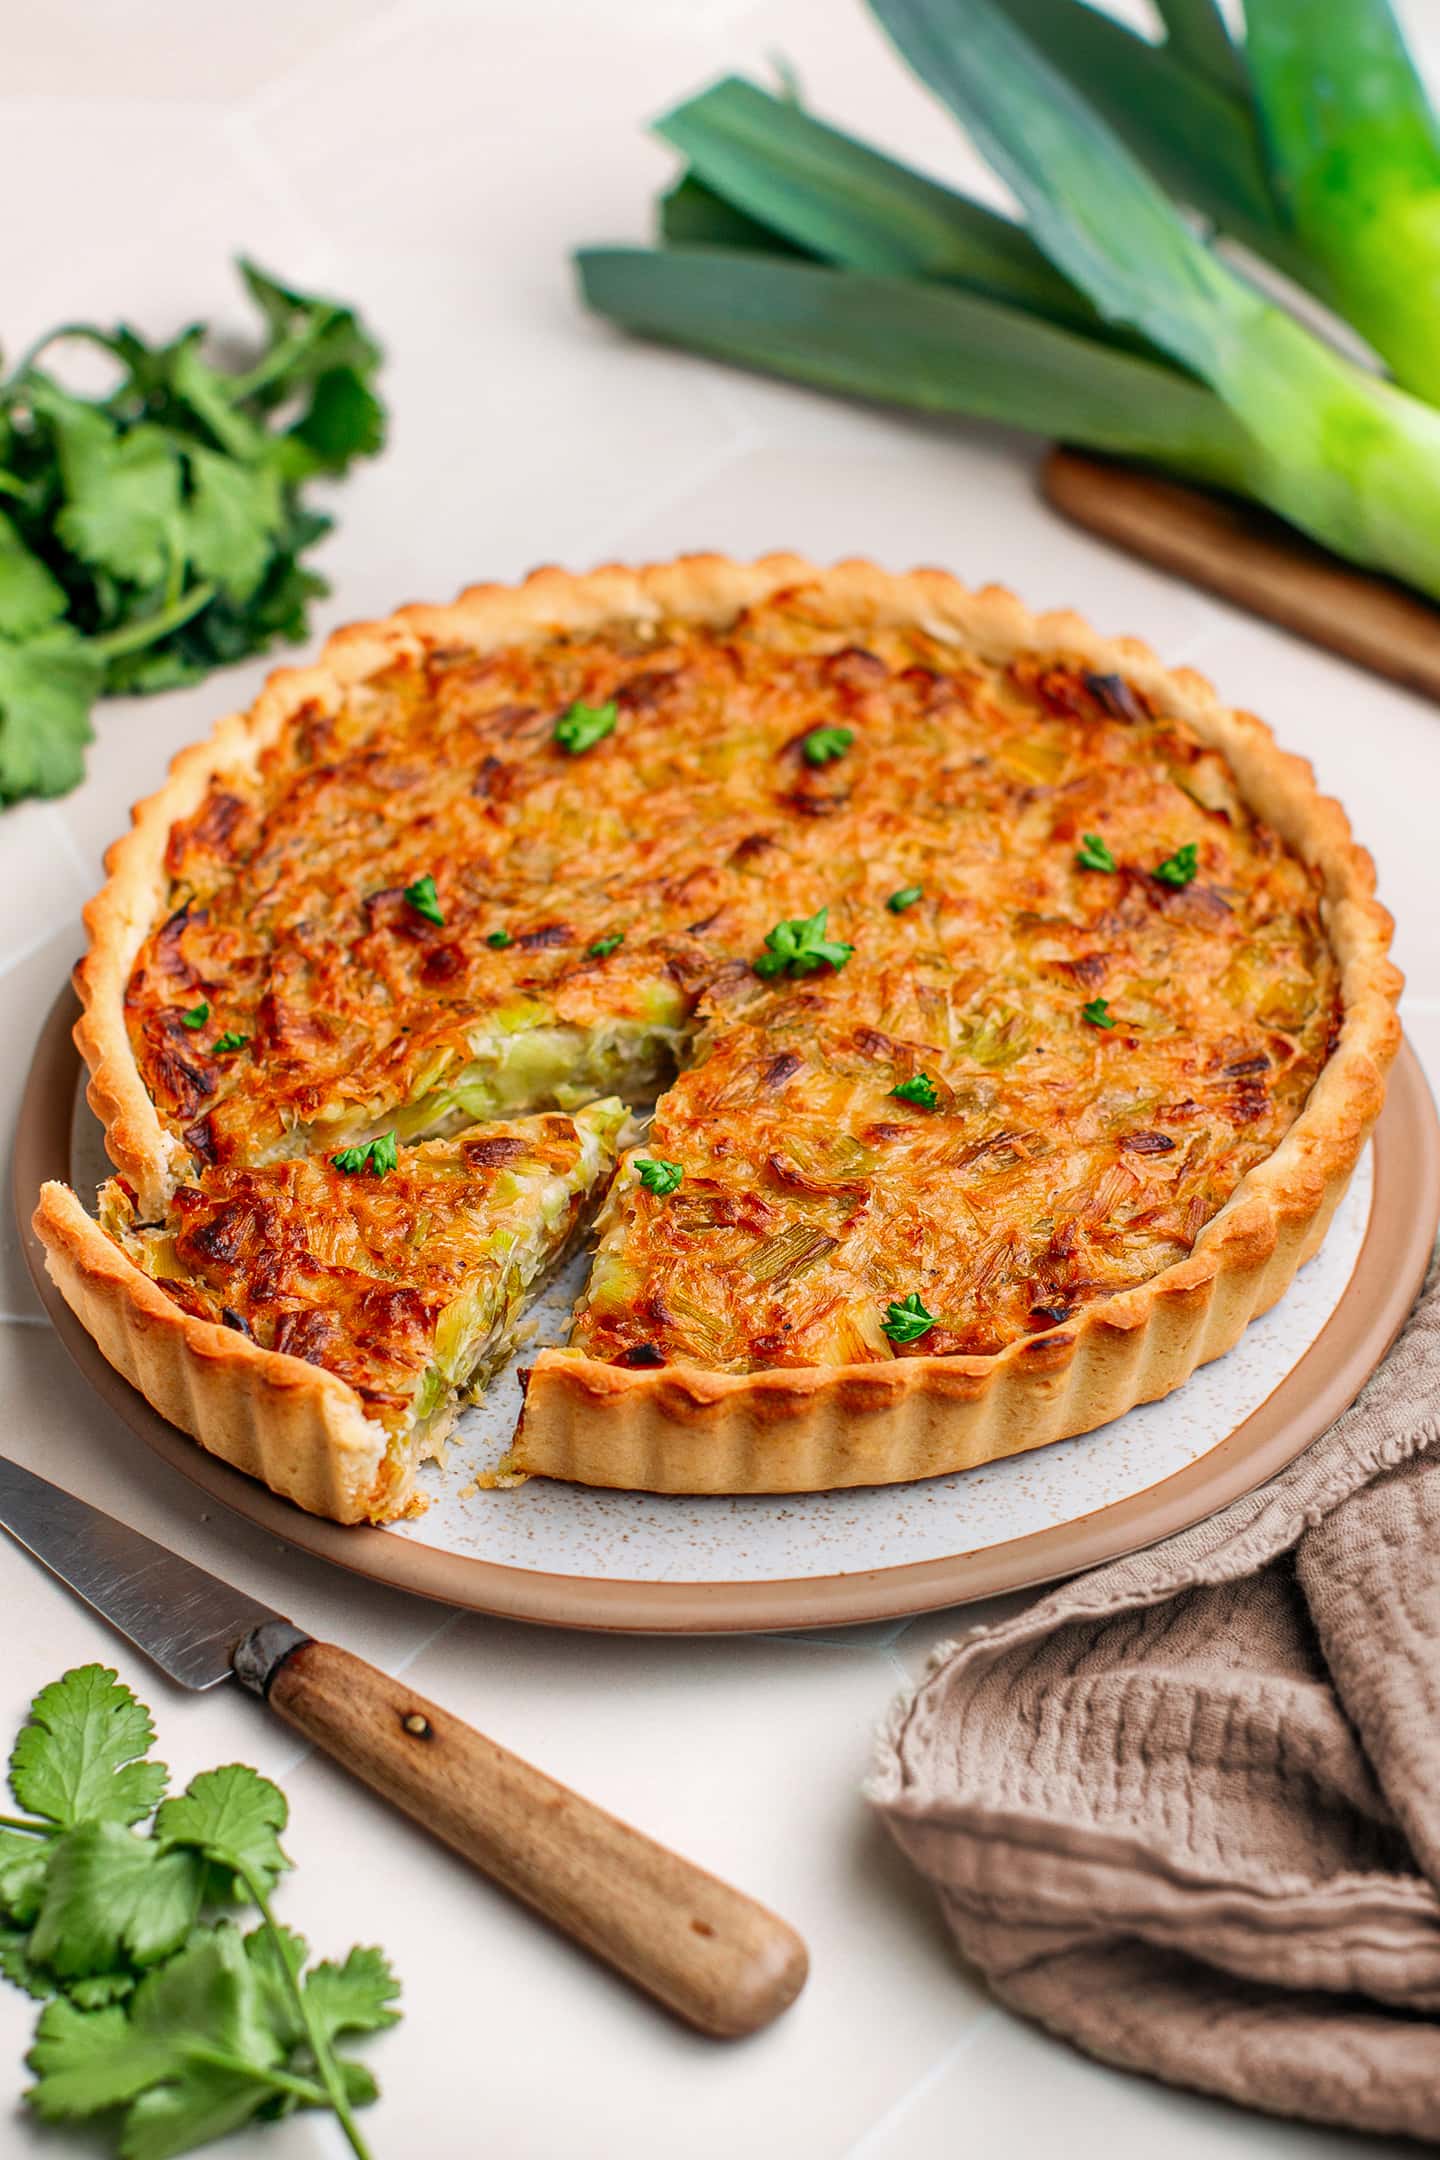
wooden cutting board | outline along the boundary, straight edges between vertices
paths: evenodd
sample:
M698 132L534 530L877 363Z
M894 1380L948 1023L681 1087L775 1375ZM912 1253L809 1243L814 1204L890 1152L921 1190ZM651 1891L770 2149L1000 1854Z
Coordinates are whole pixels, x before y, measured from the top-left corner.
M1407 686L1440 700L1440 610L1397 585L1353 568L1260 509L1111 461L1058 448L1048 455L1041 480L1049 500L1068 517L1091 531L1246 608Z

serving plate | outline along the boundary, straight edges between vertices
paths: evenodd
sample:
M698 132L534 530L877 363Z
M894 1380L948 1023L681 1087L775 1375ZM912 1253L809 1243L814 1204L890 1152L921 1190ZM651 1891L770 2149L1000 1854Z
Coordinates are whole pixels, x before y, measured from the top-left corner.
M1323 1246L1276 1308L1248 1328L1240 1343L1163 1402L1141 1406L1097 1432L963 1473L911 1485L804 1495L695 1498L595 1491L536 1479L516 1490L483 1490L475 1479L505 1452L519 1403L519 1381L512 1369L464 1419L446 1465L426 1474L430 1505L418 1519L382 1530L317 1520L210 1455L158 1415L110 1366L50 1283L28 1221L43 1178L68 1178L87 1199L106 1169L99 1129L85 1106L71 1030L78 1008L68 988L53 1006L34 1055L16 1132L15 1203L31 1272L60 1337L103 1400L164 1459L233 1510L295 1546L370 1577L456 1606L553 1625L634 1632L703 1633L811 1628L907 1616L1064 1577L1188 1527L1279 1471L1335 1419L1388 1350L1422 1282L1440 1214L1440 1127L1418 1060L1403 1046L1381 1119ZM583 1258L536 1309L537 1341L562 1339Z

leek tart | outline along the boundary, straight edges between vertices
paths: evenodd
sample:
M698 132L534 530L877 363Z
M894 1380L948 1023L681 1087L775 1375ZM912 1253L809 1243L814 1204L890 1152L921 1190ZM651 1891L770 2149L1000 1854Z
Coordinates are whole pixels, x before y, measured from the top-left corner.
M524 1472L672 1491L795 1490L932 1475L1096 1426L1225 1350L1317 1246L1379 1108L1398 1035L1388 921L1342 813L1260 724L1131 641L1104 641L1072 614L1033 617L1003 591L777 555L747 566L712 557L573 578L555 570L338 634L314 668L277 674L255 708L185 754L112 854L77 980L86 1009L77 1031L126 1201L100 1228L55 1187L36 1217L57 1281L115 1362L175 1421L312 1508L381 1520L410 1498L371 1471L339 1475L338 1410L426 1434L434 1349L416 1342L384 1412L366 1412L362 1327L339 1300L328 1359L234 1330L217 1375L214 1278L178 1223L253 1178L288 1191L383 1142L418 1185L545 1112L617 1136L618 1105L657 1102L653 1123L606 1183L600 1247L570 1343L537 1357L513 1456ZM277 1390L302 1372L338 1394L325 1418L267 1452ZM509 1276L504 1320L455 1324L492 1361L524 1300L523 1268ZM164 1358L152 1342L157 1297L177 1332ZM523 1179L506 1221L546 1212ZM272 1361L246 1398L247 1357ZM420 1220L420 1189L395 1214Z

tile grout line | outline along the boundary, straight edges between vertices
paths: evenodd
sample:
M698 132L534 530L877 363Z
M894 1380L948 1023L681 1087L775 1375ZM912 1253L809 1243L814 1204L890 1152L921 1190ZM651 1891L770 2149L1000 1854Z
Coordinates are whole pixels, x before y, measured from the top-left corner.
M845 2151L844 2160L881 2160L883 2143L920 2101L943 2081L974 2045L978 2035L1002 2017L1001 2006L992 2002L974 2015L962 2036Z

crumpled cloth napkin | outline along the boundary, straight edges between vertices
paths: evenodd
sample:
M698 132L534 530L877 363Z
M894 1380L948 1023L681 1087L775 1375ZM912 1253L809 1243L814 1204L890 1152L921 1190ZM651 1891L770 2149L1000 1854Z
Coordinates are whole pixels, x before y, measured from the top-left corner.
M1350 1410L1279 1478L1195 1529L1066 1584L1017 1616L937 1651L923 1685L892 1712L868 1794L905 1852L935 1887L959 1947L1004 2002L1105 2061L1287 2116L1440 2142L1440 1263L1394 1350Z

